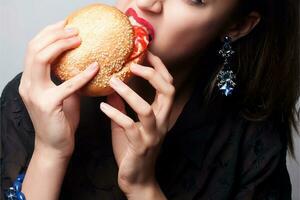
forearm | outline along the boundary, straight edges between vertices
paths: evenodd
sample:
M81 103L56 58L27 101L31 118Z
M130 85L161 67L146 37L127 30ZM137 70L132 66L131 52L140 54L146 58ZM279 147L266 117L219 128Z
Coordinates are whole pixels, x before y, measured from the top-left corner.
M138 188L136 188L134 192L130 194L126 195L128 199L129 200L141 200L139 199L148 200L167 200L166 196L165 196L160 187L158 184L159 183L154 183L148 186L142 186Z
M45 151L41 151L35 150L32 156L30 163L26 172L25 177L23 183L22 190L27 200L41 200L39 199L48 200L54 200L58 199L59 194L69 160L70 159L64 158L60 158L49 152Z

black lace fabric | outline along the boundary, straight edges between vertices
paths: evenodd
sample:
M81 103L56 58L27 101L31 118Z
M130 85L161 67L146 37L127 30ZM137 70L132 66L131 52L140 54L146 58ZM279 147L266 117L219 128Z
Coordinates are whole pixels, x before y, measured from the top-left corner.
M222 98L213 101L211 106L205 106L201 103L203 87L200 83L195 85L194 91L179 117L175 125L169 132L162 146L156 165L156 178L166 197L170 200L194 200L198 199L209 200L246 200L250 199L265 200L286 200L291 199L291 186L289 176L286 167L286 155L287 145L284 137L286 129L284 125L275 123L270 120L261 122L251 122L244 119L240 116L238 111L229 106L230 99ZM61 190L60 199L65 200L122 200L126 198L118 186L117 181L118 168L113 155L110 133L110 121L99 109L99 104L104 98L95 98L81 97L81 119L76 135L76 144L74 153L68 167ZM34 147L34 129L26 109L18 93L18 87L22 74L18 74L4 89L1 98L1 144L0 148L1 184L0 196L4 199L4 191L9 188L14 180L20 172L25 171L29 163Z

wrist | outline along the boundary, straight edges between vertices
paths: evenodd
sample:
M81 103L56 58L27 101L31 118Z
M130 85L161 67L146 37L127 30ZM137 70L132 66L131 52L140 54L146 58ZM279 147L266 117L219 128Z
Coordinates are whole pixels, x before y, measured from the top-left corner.
M146 200L166 200L166 198L161 189L158 183L155 181L156 182L152 182L146 185L141 185L133 187L131 192L127 194L126 195L128 199L129 200L137 200L141 199Z
M74 145L70 145L66 148L62 149L57 149L51 146L43 144L43 143L36 141L35 142L34 153L41 156L48 158L50 160L69 160L71 157L73 153L74 147Z
M59 194L61 185L69 162L69 158L60 156L53 152L48 149L35 149L33 153L27 170L25 176L22 188L22 192L23 192L27 199L45 199L43 200L57 199Z
M52 149L46 148L36 148L36 146L33 152L33 156L31 157L34 157L41 162L46 163L50 166L49 167L57 165L67 165L70 159L72 154L64 154L58 151Z

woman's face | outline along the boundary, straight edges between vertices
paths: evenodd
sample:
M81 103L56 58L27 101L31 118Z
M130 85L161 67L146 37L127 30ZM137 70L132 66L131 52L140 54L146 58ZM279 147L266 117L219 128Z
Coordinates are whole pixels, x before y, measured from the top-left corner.
M220 34L223 29L228 17L235 5L236 0L117 0L116 5L117 8L124 12L129 8L133 8L137 13L139 17L146 19L154 28L155 34L155 38L150 47L150 51L160 57L166 65L181 61L204 50L207 45L214 40L220 38Z

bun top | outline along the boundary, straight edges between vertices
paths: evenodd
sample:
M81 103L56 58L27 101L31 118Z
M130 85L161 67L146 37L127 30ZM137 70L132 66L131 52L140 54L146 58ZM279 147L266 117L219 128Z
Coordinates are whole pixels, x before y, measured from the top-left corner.
M76 11L68 17L66 27L76 27L79 31L79 36L82 41L80 46L61 55L53 64L52 69L59 78L64 81L69 79L81 72L93 62L97 61L100 68L98 74L88 85L93 85L99 88L103 88L107 87L107 83L111 75L121 70L123 66L127 61L134 49L134 30L127 16L115 7L102 4L92 4Z

